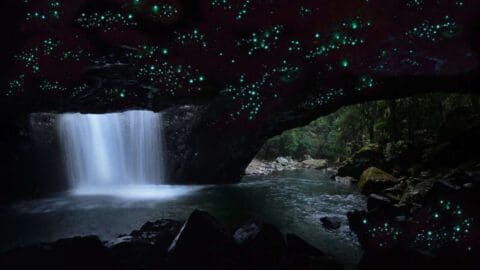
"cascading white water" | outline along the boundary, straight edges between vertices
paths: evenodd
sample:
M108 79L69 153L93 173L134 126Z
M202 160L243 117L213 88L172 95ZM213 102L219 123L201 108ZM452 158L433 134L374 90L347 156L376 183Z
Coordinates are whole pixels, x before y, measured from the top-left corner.
M73 190L82 190L86 193L117 188L119 186L133 185L160 184L164 179L163 139L162 120L162 114L146 111L130 111L121 113L101 114L63 114L58 117L58 132L63 144L69 181Z

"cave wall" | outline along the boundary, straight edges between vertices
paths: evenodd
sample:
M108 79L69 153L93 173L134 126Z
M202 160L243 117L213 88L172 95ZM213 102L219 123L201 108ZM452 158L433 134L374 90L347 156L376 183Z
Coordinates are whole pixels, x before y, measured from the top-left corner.
M0 142L2 151L2 155L0 155L0 178L3 184L0 196L0 203L7 202L13 199L27 199L44 195L48 193L64 191L67 187L60 142L56 130L56 115L48 113L34 113L36 114L9 116L2 119L2 129Z
M22 1L6 0L0 2L0 28L6 40L0 44L0 112L1 178L11 186L31 187L22 181L33 181L32 171L41 171L38 175L53 179L62 171L49 169L59 163L55 158L34 169L24 167L38 156L48 155L58 147L56 142L45 139L32 139L28 121L30 114L39 112L52 113L74 112L103 113L140 109L165 112L169 179L173 183L229 183L238 181L248 163L267 139L285 130L304 125L343 106L378 99L389 99L431 92L479 93L480 77L479 1L465 1L460 5L454 1L419 1L415 6L408 1L276 1L251 1L244 7L240 1L167 1L154 7L150 0L138 6L115 0L58 1L59 7L52 7L50 1ZM39 142L53 147L40 146L42 154L32 151ZM157 11L166 6L176 12L166 13ZM33 10L49 16L31 17Z

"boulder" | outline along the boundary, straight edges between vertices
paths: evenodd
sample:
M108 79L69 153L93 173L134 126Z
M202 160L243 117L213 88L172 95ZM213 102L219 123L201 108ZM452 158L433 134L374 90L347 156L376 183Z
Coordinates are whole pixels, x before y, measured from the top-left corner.
M381 215L386 218L387 217L391 217L400 215L404 214L405 209L402 208L394 204L393 203L389 198L376 194L370 194L367 201L367 209L370 214Z
M143 269L158 268L162 268L166 263L164 259L167 254L167 250L173 240L180 230L182 223L172 220L164 219L159 221L145 223L141 228L130 233L130 235L125 235L106 243L106 247L110 247L112 253L122 265L128 269L134 269L138 268Z
M412 203L422 201L425 197L431 190L437 180L435 179L414 179L414 178L407 181L408 185L403 194L401 198L399 203L403 205Z
M256 237L261 230L261 226L254 222L250 222L252 223L245 224L239 228L235 231L233 237L236 243L240 245L251 240Z
M312 270L316 269L331 270L343 269L343 266L334 260L330 257L326 256L323 252L312 246L301 238L294 234L286 234L287 250L287 256L285 266L281 269L288 270L296 270L301 269L308 270L306 269Z
M370 144L363 147L346 160L341 165L338 169L338 176L348 176L359 179L361 175L364 170L370 167L385 168L385 160L383 154L379 145L375 144Z
M316 256L320 257L325 255L323 252L318 249L314 247L304 240L295 234L287 234L286 236L287 252L289 256L296 255Z
M328 160L324 159L314 159L310 158L301 162L301 166L304 168L309 169L325 169L328 165Z
M324 217L320 218L320 220L322 223L323 227L324 227L329 230L335 230L340 228L342 223L342 219L338 217Z
M358 182L358 180L354 178L346 176L347 177L335 176L334 179L336 182L344 184L349 184Z
M248 175L264 175L268 174L272 172L268 163L257 159L253 159L250 163L245 170L245 174Z
M395 185L398 181L396 178L380 169L374 167L370 167L364 171L361 175L358 185L362 193L366 194L377 193L387 188Z
M285 238L281 232L274 226L267 224L260 224L253 223L247 224L236 230L234 236L237 243L239 243L242 257L243 269L278 269L284 261L286 250L286 245Z
M222 224L212 216L206 212L195 209L184 224L180 231L171 244L168 250L169 254L169 263L172 268L183 269L237 269L238 265L236 257L238 253L233 238L223 224Z

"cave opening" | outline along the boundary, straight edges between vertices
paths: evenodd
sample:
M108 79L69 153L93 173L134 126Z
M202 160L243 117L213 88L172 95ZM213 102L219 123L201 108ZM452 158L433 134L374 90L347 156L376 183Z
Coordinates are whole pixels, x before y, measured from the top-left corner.
M330 1L174 0L0 0L2 42L0 52L0 270L35 269L196 269L353 270L480 269L480 154L480 38L479 0Z

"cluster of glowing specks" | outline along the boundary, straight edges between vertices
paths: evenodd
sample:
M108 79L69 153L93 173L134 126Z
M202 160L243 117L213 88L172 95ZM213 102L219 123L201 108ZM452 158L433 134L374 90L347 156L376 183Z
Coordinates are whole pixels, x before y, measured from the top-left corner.
M279 93L273 89L280 86L280 85L289 83L295 80L298 76L300 72L300 67L288 64L288 63L285 59L281 65L263 73L263 75L259 80L252 82L248 82L245 75L240 76L239 82L236 84L227 86L223 91L224 94L230 96L233 101L239 104L239 109L234 112L230 113L230 117L234 120L241 118L242 116L246 116L249 120L253 120L257 116L263 105L265 100L269 97L277 98L279 97Z
M159 20L165 21L166 20L171 20L175 18L179 13L179 11L175 5L167 3L163 3L165 4L159 5L157 4L153 5L151 9L153 16L154 19Z
M39 59L42 57L50 57L57 60L62 61L70 60L79 61L81 60L81 58L88 55L81 47L73 49L61 48L62 44L60 41L52 38L48 38L39 43L37 46L33 46L15 55L14 58L17 62L22 63L26 70L32 73L32 74L36 74L40 72L40 64Z
M57 81L53 81L43 80L40 84L39 88L40 88L41 91L53 93L63 92L67 91L67 88Z
M442 22L434 24L429 22L428 20L423 21L420 25L416 26L412 29L405 33L408 36L427 40L433 42L448 38L451 38L457 35L459 30L457 25L454 20L447 15L444 18Z
M180 13L180 11L176 5L170 2L161 1L136 0L123 0L126 2L121 6L125 9L133 11L137 14L142 14L156 22L170 22L177 18Z
M410 7L417 9L421 9L419 10L423 9L423 7L424 1L422 0L406 0L406 4L409 8Z
M99 30L105 32L109 32L113 30L122 30L138 26L138 23L134 19L134 15L132 14L112 13L111 11L107 11L102 13L94 12L96 13L88 14L82 13L76 21L83 28L89 30Z
M9 82L7 89L3 91L3 95L6 96L12 96L16 94L16 93L23 92L24 88L24 82L25 76L23 73L16 78Z
M306 60L312 60L322 56L327 56L333 51L339 50L345 48L357 46L364 43L365 39L358 34L358 30L364 30L371 26L371 22L361 20L360 17L352 20L341 23L337 31L330 32L326 33L315 33L312 38L312 43L315 44L314 48L307 52L305 56ZM342 65L348 68L348 63L343 62Z
M280 98L296 94L309 95L308 100L298 106L315 109L338 101L350 95L369 94L383 86L381 77L401 75L431 75L456 69L471 70L476 61L462 61L463 57L473 59L475 55L468 47L457 53L450 53L453 42L441 42L447 39L457 39L478 1L401 0L394 4L383 1L330 1L218 0L196 1L160 0L73 1L55 0L22 0L25 7L20 16L22 20L18 30L28 36L28 40L21 42L13 58L13 67L2 90L3 95L14 96L25 88L39 90L38 94L63 93L56 98L78 97L78 102L83 102L82 93L88 92L89 99L98 99L99 103L116 102L151 104L164 93L170 96L213 94L227 94L234 102L226 114L235 119L253 119L262 112L269 113L280 105ZM105 71L99 76L125 74L126 78L104 85L92 85L89 90L84 70L88 68L88 72ZM313 91L298 91L304 84L281 86L293 81L300 69L308 76L308 86ZM285 69L278 67L284 59L296 64ZM121 72L108 72L117 67ZM206 86L212 91L202 91Z
M373 224L366 218L362 219L362 224L368 234L369 242L375 244L379 248L386 248L391 247L400 241L416 249L432 251L433 252L443 249L451 249L460 250L463 252L471 252L474 245L478 240L473 230L475 220L471 217L467 216L461 206L452 203L448 201L440 200L437 206L433 209L429 209L428 216L421 215L412 217L410 221L404 224L397 222L388 223L387 221L382 224Z
M284 27L281 25L276 25L272 27L258 32L254 32L248 37L241 40L236 43L238 47L246 48L248 55L252 55L258 51L264 51L268 52L276 46Z
M176 38L175 38L177 42L183 46L190 44L199 44L204 48L208 47L207 46L206 37L204 33L201 33L198 29L194 29L189 32L183 33L175 32Z
M368 232L372 240L376 242L377 242L379 248L388 247L393 244L398 240L402 233L402 231L398 228L389 224L390 223L386 222L385 223L378 225L380 226L375 226L368 229ZM363 221L366 222L366 220Z
M195 94L201 91L206 78L198 69L194 69L191 65L178 65L169 63L166 59L168 52L168 48L161 48L157 46L145 45L139 46L139 47L137 52L126 55L136 61L137 72L136 76L138 80L148 83L149 85L167 93L173 97L177 94L179 89L181 89L186 93Z
M359 92L360 92L366 89L370 89L376 86L377 84L374 78L369 76L363 75L365 76L360 76L355 87L355 90Z
M427 219L423 222L422 227L416 234L413 242L414 246L431 250L435 250L446 247L459 246L466 248L466 251L471 251L472 247L472 230L474 219L465 215L464 211L461 206L455 205L449 201L440 200L438 209Z
M41 11L38 10L32 11L27 12L26 16L26 20L30 22L40 22L55 21L59 19L60 19L61 13L61 5L60 1L56 0L51 0L47 1L46 9ZM26 4L30 1L25 1Z
M289 48L288 46L288 51L291 52L298 52L302 50L301 43L299 40L292 40L290 43Z
M17 62L21 62L27 70L34 74L38 73L40 70L39 58L38 56L39 52L41 52L39 48L37 47L33 47L21 52L18 54L14 56L14 58Z
M214 7L219 7L225 10L230 11L234 11L236 20L241 20L248 13L252 0L244 0L240 1L230 0L211 0L211 5Z

